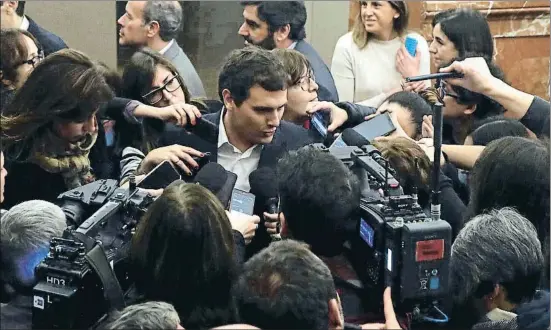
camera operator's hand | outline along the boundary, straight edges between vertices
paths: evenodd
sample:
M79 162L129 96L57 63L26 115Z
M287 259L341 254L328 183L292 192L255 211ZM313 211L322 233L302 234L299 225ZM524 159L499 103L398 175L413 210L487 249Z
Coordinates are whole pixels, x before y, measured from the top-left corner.
M165 107L159 108L143 104L137 107L134 112L134 116L139 117L147 117L156 118L166 122L172 122L183 127L188 123L188 117L191 124L195 126L197 118L201 118L201 112L193 105L187 104L183 102L178 102Z
M435 152L434 144L434 140L431 138L424 138L418 141L417 142L417 143L425 153L428 157L432 164L433 162L434 164L434 150ZM442 153L441 152L440 159L440 166L444 166L445 164L445 159Z
M265 222L264 225L266 228L267 233L271 235L279 234L280 233L281 225L281 220L284 216L282 212L281 212L277 214L271 214L264 212L264 218Z
M448 67L440 69L440 72L450 72L454 71L463 74L463 78L444 79L446 82L452 85L460 86L477 93L486 94L488 90L492 88L492 81L495 79L492 75L484 58L480 57L475 57L471 58L468 58L462 61L455 61Z
M259 217L255 215L252 216L237 212L233 212L225 211L231 223L233 229L238 231L242 234L247 245L251 242L255 235L256 230L260 221Z
M313 101L308 104L306 111L308 115L311 115L318 111L330 112L330 123L327 128L328 132L333 132L344 124L348 119L348 115L346 111L338 107L332 102L320 101Z
M384 306L385 324L377 323L364 324L360 326L363 329L371 329L400 330L402 329L397 319L393 306L391 295L391 291L390 287L387 287L384 292L383 299Z
M147 173L157 165L166 160L169 160L174 165L180 168L189 175L191 175L191 171L189 170L188 166L195 168L199 167L198 163L192 158L194 156L203 158L204 154L192 148L174 144L170 146L155 149L149 152L142 162L138 171L140 173Z

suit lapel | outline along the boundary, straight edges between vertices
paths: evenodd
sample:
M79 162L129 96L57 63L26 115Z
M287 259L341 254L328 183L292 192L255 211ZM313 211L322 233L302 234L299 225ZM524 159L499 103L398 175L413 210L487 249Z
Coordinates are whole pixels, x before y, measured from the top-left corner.
M277 162L286 151L286 145L281 143L282 138L281 135L282 134L280 128L278 128L275 133L271 143L264 146L261 153L258 168L265 167L271 167L276 166Z

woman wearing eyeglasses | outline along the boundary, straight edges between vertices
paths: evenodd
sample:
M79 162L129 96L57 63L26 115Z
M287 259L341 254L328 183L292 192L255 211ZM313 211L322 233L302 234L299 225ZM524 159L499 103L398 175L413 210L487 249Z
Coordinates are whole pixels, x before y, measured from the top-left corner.
M1 84L0 91L1 109L2 113L5 107L13 98L15 91L21 87L34 67L44 58L44 54L38 42L29 32L18 29L2 29L0 32L0 74Z
M197 100L192 100L189 92L182 78L172 63L156 52L145 47L134 54L125 68L123 74L122 96L129 99L135 100L152 107L158 108L160 112L168 107L172 107L182 114L182 121L189 121L193 126L201 116L200 109L205 110L205 105ZM140 125L132 125L125 122L116 125L117 139L116 152L121 155L121 176L123 180L128 177L130 173L143 174L148 172L164 160L169 160L187 174L191 174L190 167L196 168L199 164L191 157L203 157L202 153L194 149L179 145L174 145L158 148L162 144L160 140L163 133L170 128L162 119L151 116L143 119Z

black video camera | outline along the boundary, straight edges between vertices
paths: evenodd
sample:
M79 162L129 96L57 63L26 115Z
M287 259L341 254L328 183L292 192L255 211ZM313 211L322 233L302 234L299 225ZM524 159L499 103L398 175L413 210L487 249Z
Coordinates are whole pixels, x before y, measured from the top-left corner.
M356 235L348 241L350 259L362 282L361 288L368 292L376 309L382 308L381 298L386 287L391 287L393 299L398 312L411 315L414 320L445 323L448 317L437 319L431 316L435 311L442 316L443 306L447 306L446 295L449 288L449 276L448 272L452 238L452 227L444 220L432 220L423 210L418 203L416 195L404 195L402 189L394 176L395 172L377 149L370 145L360 147L342 147L328 149L321 144L313 144L313 148L328 152L343 162L354 173L359 176L362 183L362 198L359 208L359 217Z
M69 223L73 225L67 228L62 237L51 239L49 255L37 266L35 272L38 282L33 289L33 328L66 329L92 327L110 308L124 306L123 293L131 284L128 273L128 266L126 262L127 249L137 223L153 200L148 194L135 188L135 183L128 189L120 188L116 180L100 180L61 194L58 198L64 202L62 208L66 213ZM79 222L87 216L87 221Z

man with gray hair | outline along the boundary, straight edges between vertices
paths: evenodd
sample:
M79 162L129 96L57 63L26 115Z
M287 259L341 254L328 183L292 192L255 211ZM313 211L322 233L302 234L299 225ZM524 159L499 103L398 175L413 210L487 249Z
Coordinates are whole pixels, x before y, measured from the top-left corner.
M119 43L121 46L148 47L162 54L174 64L183 78L185 84L193 98L207 97L202 82L195 68L175 39L180 31L183 23L183 15L181 6L178 1L148 0L150 1L128 1L125 8L125 14L120 17L117 22L121 27L119 33Z
M458 315L452 319L459 319L466 324L456 325L462 328L472 327L474 329L549 329L549 293L537 290L544 266L540 242L535 227L525 218L512 209L505 208L480 215L469 221L461 231L452 246L450 268L452 291Z
M49 202L38 200L31 200L17 205L13 207L3 215L0 222L1 270L1 275L5 293L12 297L7 304L2 306L1 313L1 329L31 328L32 318L32 289L36 282L34 271L36 266L45 258L49 251L50 240L54 237L61 237L66 227L66 218L64 212L57 206Z
M180 320L176 311L172 305L164 302L151 301L126 307L121 312L116 312L110 316L110 321L105 327L105 329L115 330L132 329L150 330L165 329L183 329L180 324Z

